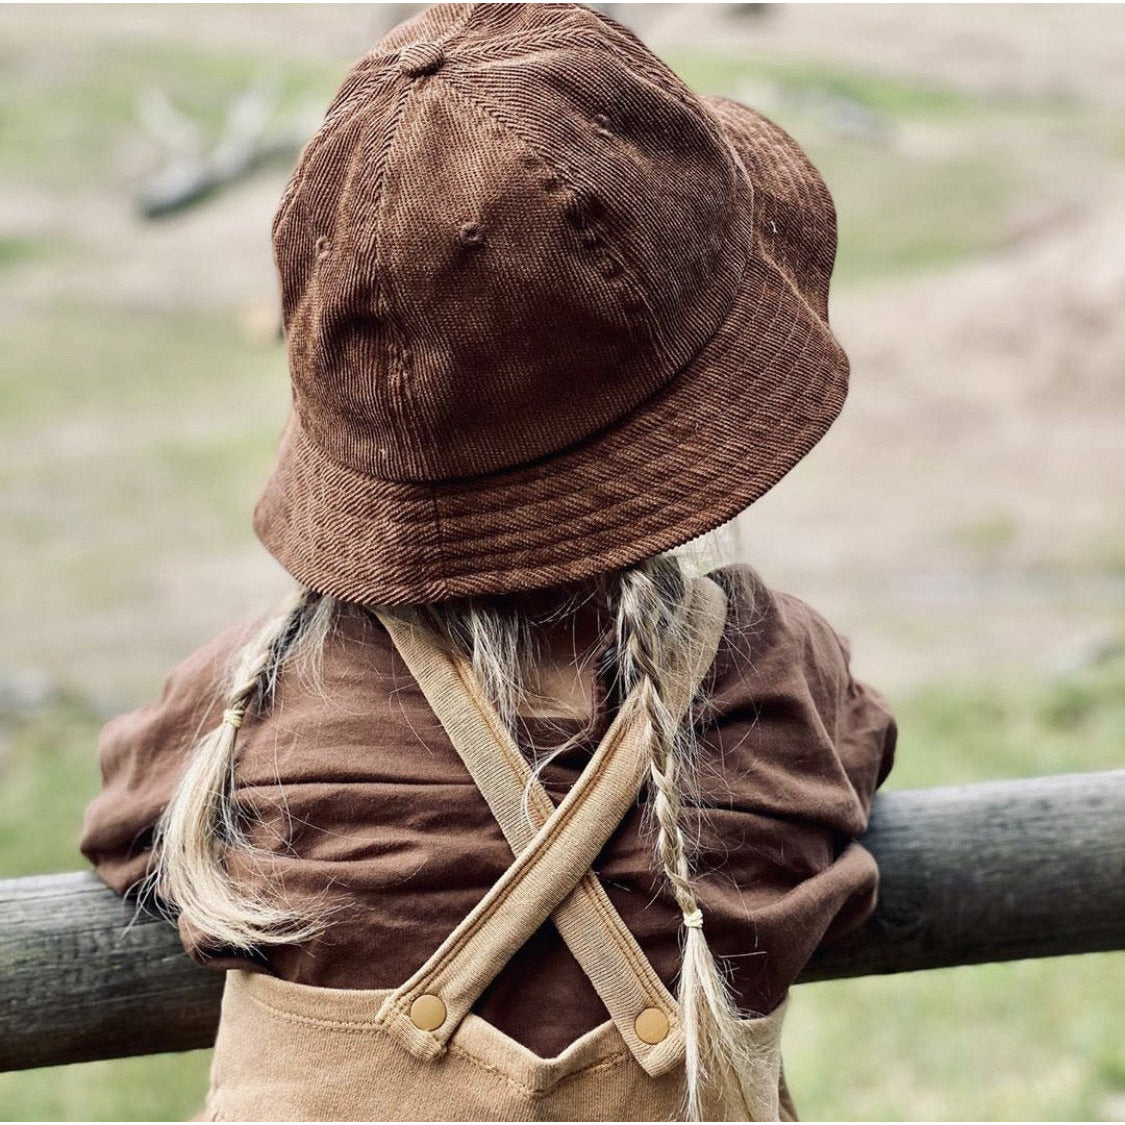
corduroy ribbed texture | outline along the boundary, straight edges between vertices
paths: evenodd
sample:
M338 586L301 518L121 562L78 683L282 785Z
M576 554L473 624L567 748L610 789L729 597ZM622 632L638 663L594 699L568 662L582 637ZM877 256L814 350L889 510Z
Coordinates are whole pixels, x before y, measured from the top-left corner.
M579 5L438 5L390 33L350 74L294 172L273 227L294 393L294 411L254 523L263 542L296 577L316 590L370 604L417 603L575 581L656 554L723 523L777 482L825 432L845 400L848 365L827 324L828 283L835 251L835 218L828 190L793 140L755 112L728 100L696 97L630 34L605 16Z

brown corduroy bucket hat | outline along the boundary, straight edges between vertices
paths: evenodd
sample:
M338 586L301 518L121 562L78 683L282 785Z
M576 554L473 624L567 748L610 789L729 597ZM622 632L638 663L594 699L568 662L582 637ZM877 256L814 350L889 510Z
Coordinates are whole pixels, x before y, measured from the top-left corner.
M274 472L254 516L262 542L298 580L320 592L370 604L418 603L567 583L636 562L721 525L773 486L823 435L844 404L848 364L827 323L827 295L836 241L832 198L793 139L755 112L725 98L698 98L625 29L589 8L567 4L438 5L391 32L350 73L290 181L273 226L295 403Z

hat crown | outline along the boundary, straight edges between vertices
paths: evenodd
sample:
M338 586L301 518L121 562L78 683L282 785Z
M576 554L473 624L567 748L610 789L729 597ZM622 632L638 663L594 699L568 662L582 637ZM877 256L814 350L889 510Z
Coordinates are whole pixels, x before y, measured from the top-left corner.
M296 407L307 436L340 465L386 480L432 482L476 476L527 464L597 434L659 392L711 337L735 300L752 240L749 179L712 115L677 78L628 33L584 6L536 5L439 5L394 31L352 70L297 167L274 223L274 234Z

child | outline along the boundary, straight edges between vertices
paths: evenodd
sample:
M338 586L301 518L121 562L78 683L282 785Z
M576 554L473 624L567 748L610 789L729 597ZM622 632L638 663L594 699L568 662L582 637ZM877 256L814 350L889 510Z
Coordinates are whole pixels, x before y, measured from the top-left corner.
M861 922L873 907L877 869L860 844L873 792L890 767L895 727L880 698L851 679L845 645L816 613L736 566L698 578L675 548L720 526L777 482L827 430L844 401L848 364L825 319L836 227L829 193L794 141L752 110L722 98L697 98L623 27L581 5L439 5L393 31L353 69L300 160L273 225L295 406L254 526L299 587L270 620L228 631L173 672L161 702L108 724L101 748L106 787L90 808L82 848L112 888L148 890L174 910L188 951L208 967L228 971L207 1119L767 1119L792 1115L777 1048L787 990L820 942Z

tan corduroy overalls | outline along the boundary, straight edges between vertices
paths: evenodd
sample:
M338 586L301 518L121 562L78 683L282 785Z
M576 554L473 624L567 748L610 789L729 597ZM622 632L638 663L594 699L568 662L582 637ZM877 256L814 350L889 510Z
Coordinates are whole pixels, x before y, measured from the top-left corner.
M463 662L446 654L424 632L386 616L387 629L505 833L516 859L501 879L413 977L396 990L321 989L242 971L228 973L205 1120L671 1120L682 1114L684 1042L677 1005L611 904L590 866L635 801L649 769L649 751L641 726L619 715L577 781L556 809ZM542 1059L470 1011L479 995L549 916L605 1004L611 1020L579 1038L555 1058ZM745 1107L738 1116L769 1121L778 1118L779 1046L783 1009L745 1023L745 1031L755 1048L752 1072L740 1076ZM691 585L687 608L709 625L676 697L665 702L681 718L716 651L724 617L723 594L709 579Z

